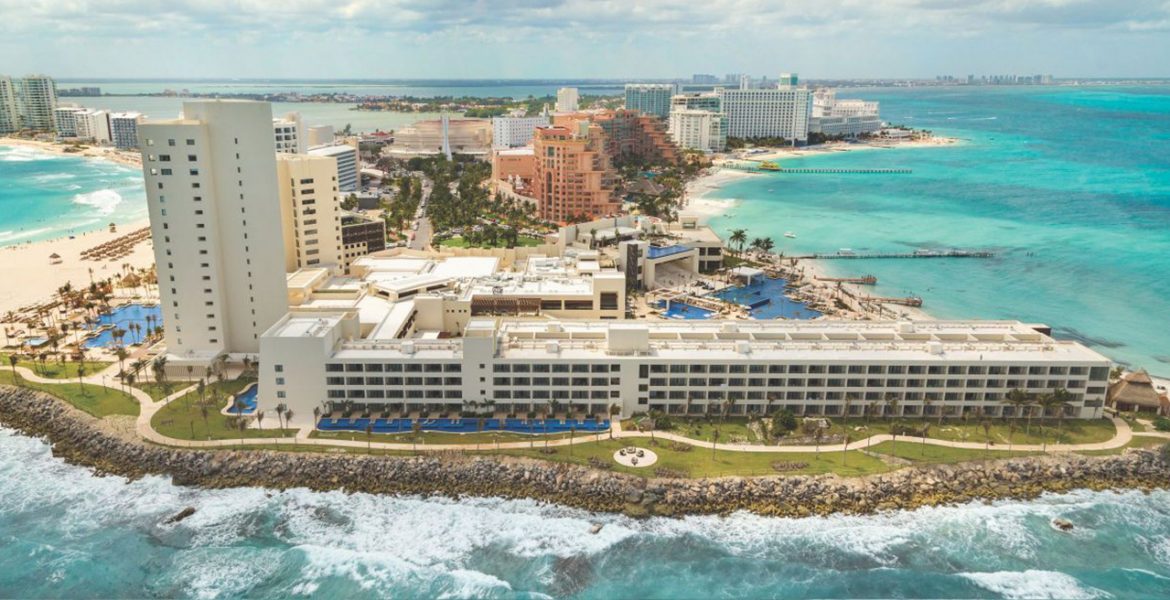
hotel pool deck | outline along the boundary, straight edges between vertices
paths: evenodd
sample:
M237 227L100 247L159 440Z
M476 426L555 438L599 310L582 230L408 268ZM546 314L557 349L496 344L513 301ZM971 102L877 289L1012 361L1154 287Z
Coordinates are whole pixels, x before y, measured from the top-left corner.
M802 303L791 300L784 295L787 284L786 279L774 279L760 276L747 286L732 286L709 295L739 305L748 307L750 316L755 319L774 319L779 318L799 320L808 320L823 316L820 312L809 308Z
M237 414L248 415L255 413L257 406L258 387L256 383L250 383L244 390L235 396L221 412L222 414L230 416L236 416ZM242 403L242 409L237 413L236 406L236 400Z
M667 301L667 310L663 313L663 317L677 319L708 319L714 316L715 312L710 310L695 306L685 303L671 300Z
M436 419L418 419L421 431L452 433L471 433L501 431L525 434L544 434L567 433L571 430L584 434L608 431L610 427L610 421L557 419L539 420L535 419L507 419L489 418L483 419L483 429L479 427L479 418L434 418ZM318 421L317 429L321 431L347 431L364 432L367 426L371 424L373 433L407 433L413 430L413 421L409 419L357 418L323 418Z
M113 346L115 342L112 333L112 329L119 328L127 331L123 343L138 343L146 333L136 334L130 330L129 325L135 323L143 327L143 331L147 326L147 316L151 316L151 325L160 326L162 322L162 313L160 305L127 304L100 316L92 327L97 333L84 341L83 345L88 348L102 348Z

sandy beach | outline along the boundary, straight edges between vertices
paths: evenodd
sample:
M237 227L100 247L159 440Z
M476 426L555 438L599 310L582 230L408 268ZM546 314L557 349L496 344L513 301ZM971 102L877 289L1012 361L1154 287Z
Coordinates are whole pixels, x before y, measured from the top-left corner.
M94 280L101 279L117 274L122 264L130 264L136 267L147 267L154 263L153 247L149 240L136 245L132 253L125 257L114 261L83 260L79 254L85 250L149 225L148 220L120 225L115 233L104 230L80 234L71 239L67 237L41 241L0 248L0 279L7 283L0 287L0 315L27 305L49 300L55 295L58 288L68 281L77 287L90 285L90 268ZM50 255L55 253L61 256L61 264L51 264Z
M129 167L141 169L141 156L139 152L134 150L122 150L112 147L102 147L85 144L80 144L81 150L74 152L67 152L66 149L72 149L74 144L51 142L9 137L0 137L0 145L31 148L60 155L102 159L117 163Z
M787 158L806 157L834 153L889 149L907 149L948 146L962 143L961 139L946 137L930 137L932 138L909 140L870 140L854 142L830 142L814 146L770 149L767 153L754 154L744 157L753 160L781 160Z
M756 173L725 168L715 166L711 174L696 179L688 183L686 187L686 202L680 211L680 216L693 216L698 218L701 224L705 222L711 217L724 214L730 209L734 207L738 201L734 199L720 199L708 197L710 193L719 189L728 182L740 179L761 176Z

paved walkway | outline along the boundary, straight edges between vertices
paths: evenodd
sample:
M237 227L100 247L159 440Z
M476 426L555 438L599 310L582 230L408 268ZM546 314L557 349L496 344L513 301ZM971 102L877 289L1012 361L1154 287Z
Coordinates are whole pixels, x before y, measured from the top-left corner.
M188 448L215 448L282 444L321 447L373 449L393 451L473 451L479 449L531 449L533 441L448 444L435 444L404 442L368 442L361 440L343 440L310 437L313 427L300 428L294 437L273 437L191 441L163 436L151 427L152 417L170 401L177 399L196 387L189 385L156 402L144 391L131 387L125 389L140 403L140 413L136 421L136 432L144 439L163 445ZM716 443L689 438L668 432L624 431L619 420L614 419L608 432L597 434L581 434L571 439L536 440L541 446L556 447L599 442L608 439L654 438L686 444L701 448L753 453L808 453L866 449L873 445L895 440L892 435L881 434L843 444L805 445L764 445ZM1065 452L1110 450L1126 446L1136 437L1150 437L1170 440L1170 432L1134 432L1125 420L1110 416L1117 430L1115 437L1103 442L1078 444L1013 444L1010 450L1021 452ZM985 443L965 442L898 436L904 442L968 450L986 450ZM117 381L117 363L104 370L87 376L83 380L86 384L104 386L104 380ZM63 384L76 383L77 379L57 379L40 377L27 368L17 366L17 372L27 380L44 384ZM1004 444L996 444L994 451L1008 450Z

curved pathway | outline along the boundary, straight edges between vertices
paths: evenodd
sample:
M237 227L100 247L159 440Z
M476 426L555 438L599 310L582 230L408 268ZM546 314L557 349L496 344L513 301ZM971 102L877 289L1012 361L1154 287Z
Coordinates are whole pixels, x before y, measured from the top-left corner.
M505 450L528 449L533 447L533 441L448 444L433 444L402 442L371 442L310 437L313 427L301 428L295 437L272 437L191 441L167 437L157 432L151 425L152 417L170 401L181 397L196 386L190 385L157 402L141 389L127 387L126 391L140 403L140 411L136 421L136 432L143 439L163 445L187 448L219 448L281 444L322 447L372 449L395 451ZM745 444L721 444L689 438L668 432L623 431L619 420L612 420L610 432L595 434L583 434L571 439L535 440L539 446L556 447L599 442L608 439L657 438L702 448L745 453L809 453L867 449L872 445L894 440L893 435L881 434L844 444L770 446ZM1115 437L1102 442L1079 444L1016 444L1010 447L1012 452L1062 452L1110 450L1124 447L1136 437L1160 438L1170 440L1170 432L1134 432L1124 419L1110 417L1117 430ZM903 442L969 450L987 450L986 444L899 436ZM74 384L78 379L57 379L40 377L27 368L18 366L17 371L23 379L42 384ZM119 367L116 363L105 369L82 378L87 384L105 387L103 379L115 379ZM993 451L1000 452L1008 450L1000 443Z

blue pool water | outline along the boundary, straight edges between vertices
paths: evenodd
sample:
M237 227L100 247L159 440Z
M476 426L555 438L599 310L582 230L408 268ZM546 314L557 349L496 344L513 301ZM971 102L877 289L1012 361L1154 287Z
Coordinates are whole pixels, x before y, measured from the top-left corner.
M258 386L255 384L251 384L242 392L233 399L242 402L242 410L239 411L243 414L251 414L255 412L257 405ZM228 406L228 412L234 415L237 411L235 402Z
M715 312L707 309L676 301L669 301L664 316L668 318L685 319L708 319L715 315Z
M741 305L750 306L750 317L757 319L813 319L821 316L820 312L809 308L802 303L791 300L784 295L787 283L786 279L771 279L767 277L756 277L750 285L729 287L712 294L714 297Z
M160 327L162 311L159 305L128 304L117 308L108 313L100 315L94 328L104 328L95 335L84 342L84 346L90 348L112 346L115 342L112 333L113 328L120 328L128 331L123 341L128 344L140 342L145 335L145 330L148 326L147 315L152 318L149 326ZM140 325L143 329L142 333L132 332L128 326L133 323Z
M544 420L500 419L490 418L484 420L483 431L505 431L517 433L538 434L566 433L573 429L579 433L589 433L609 430L609 420ZM412 419L324 418L318 422L318 429L324 431L354 431L363 432L367 426L372 424L374 433L399 433L412 431ZM453 419L447 418L421 419L421 430L450 433L474 433L480 431L477 418Z

